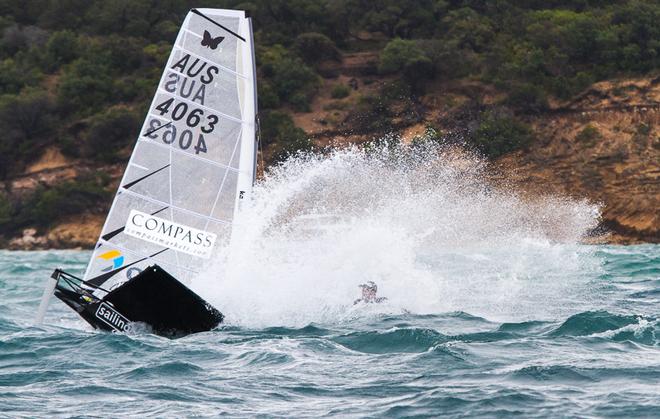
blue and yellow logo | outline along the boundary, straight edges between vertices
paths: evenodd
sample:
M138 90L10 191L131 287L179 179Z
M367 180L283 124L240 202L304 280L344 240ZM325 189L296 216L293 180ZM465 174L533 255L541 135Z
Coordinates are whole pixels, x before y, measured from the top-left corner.
M124 257L119 250L110 250L98 256L98 258L102 259L111 263L112 264L102 269L103 272L107 272L111 270L116 269L122 266L124 262Z

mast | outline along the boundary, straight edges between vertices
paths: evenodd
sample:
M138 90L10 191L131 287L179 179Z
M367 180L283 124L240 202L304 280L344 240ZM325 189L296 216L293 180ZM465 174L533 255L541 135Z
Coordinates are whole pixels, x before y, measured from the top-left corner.
M254 122L243 127L241 142L241 159L239 164L240 170L237 184L238 188L237 201L235 207L235 212L240 211L240 201L246 199L250 196L256 176L257 141L256 134L257 98L256 77L252 77L251 83L247 80L243 85L244 93L238 96L242 99L242 109L246 119ZM249 43L249 47L237 56L237 62L244 72L250 72L256 76L256 69L252 31L251 18L247 18L241 21L239 28L240 33L250 34L245 41Z

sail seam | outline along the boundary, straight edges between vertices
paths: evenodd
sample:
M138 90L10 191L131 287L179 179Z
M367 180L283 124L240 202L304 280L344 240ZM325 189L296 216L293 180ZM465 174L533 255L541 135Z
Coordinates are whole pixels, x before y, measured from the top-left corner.
M205 109L214 112L223 117L234 122L241 123L249 124L249 122L223 113L218 110L199 103L192 101L181 96L176 93L169 92L161 87L159 87L157 91L166 95L174 96L176 98L188 103Z
M192 51L181 46L174 45L173 49L179 50L196 58L211 62L227 72L231 73L239 77L247 80L249 76L246 76L234 70L206 57L204 57ZM184 31L193 35L201 38L199 35L193 32L183 28ZM171 72L171 67L169 67L169 62L167 70Z
M185 155L193 159L208 163L217 167L237 173L241 172L240 170L229 166L227 166L209 159L206 159L184 151L174 148L173 151L180 154ZM140 138L138 141L144 142L156 145L158 147L170 149L171 147L167 145L163 144L151 139L144 139Z
M174 205L168 204L168 203L133 191L126 189L120 187L120 193L125 193L128 195L134 196L145 200L149 202L158 204L163 205L169 205L171 209L180 211L203 219L212 221L218 223L228 225L233 224L229 221L207 216L192 210L181 207Z

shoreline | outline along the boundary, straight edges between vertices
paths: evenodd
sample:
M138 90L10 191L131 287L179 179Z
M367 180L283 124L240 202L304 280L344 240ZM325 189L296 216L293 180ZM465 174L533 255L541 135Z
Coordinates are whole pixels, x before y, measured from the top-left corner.
M63 240L58 240L54 243L49 241L48 235L39 236L35 234L30 234L36 229L25 229L29 232L21 238L15 238L11 240L0 240L0 250L11 251L92 251L96 242L96 238L89 238L84 244L79 241L69 242ZM577 244L593 246L601 245L622 246L649 245L655 245L660 244L660 241L645 240L638 237L621 235L614 232L610 232L596 236L589 236L582 239Z

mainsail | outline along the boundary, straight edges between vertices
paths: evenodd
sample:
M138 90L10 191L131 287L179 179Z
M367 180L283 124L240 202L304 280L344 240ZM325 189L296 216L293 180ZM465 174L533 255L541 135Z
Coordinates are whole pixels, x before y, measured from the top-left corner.
M235 214L241 200L249 196L255 176L256 148L255 140L256 89L254 50L251 21L243 11L215 9L193 9L188 13L177 37L124 175L83 279L89 284L101 287L96 293L115 288L151 265L158 264L182 282L190 282L205 266L229 239Z

